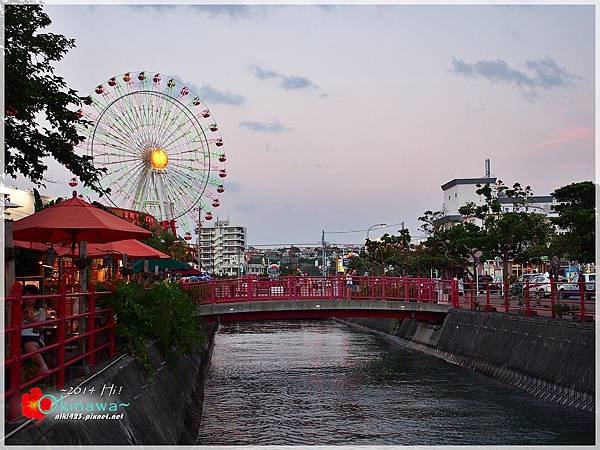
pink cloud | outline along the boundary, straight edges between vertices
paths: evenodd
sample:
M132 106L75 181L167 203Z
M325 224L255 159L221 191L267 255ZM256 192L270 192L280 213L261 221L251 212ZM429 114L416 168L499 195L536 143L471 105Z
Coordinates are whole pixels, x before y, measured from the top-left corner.
M528 148L533 149L540 149L568 142L577 141L594 141L594 129L589 127L571 127L554 136L549 139L537 144L530 145Z

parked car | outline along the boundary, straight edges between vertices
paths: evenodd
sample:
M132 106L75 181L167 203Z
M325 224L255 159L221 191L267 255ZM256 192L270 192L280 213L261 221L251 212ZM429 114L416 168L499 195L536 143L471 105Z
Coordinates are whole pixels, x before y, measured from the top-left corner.
M543 274L537 273L529 273L525 274L522 274L517 280L514 284L524 286L528 280L531 281L531 279L536 277L543 276Z
M595 297L596 285L596 273L580 273L573 276L572 280L557 286L560 298L565 299L571 297L576 297L580 295L580 289L579 284L582 280L585 286L586 298L589 299Z
M529 278L528 284L530 297L537 297L539 298L550 297L551 293L551 282L550 277L543 275L537 275L537 276ZM559 276L558 283L567 281L566 277Z
M493 294L501 295L503 290L502 285L499 281L494 279L491 275L487 274L478 276L478 293L486 293L488 284L489 284L490 293Z
M509 296L516 298L523 299L525 292L525 286L528 280L543 275L538 273L527 273L522 275L518 277L517 281L513 283L509 286Z

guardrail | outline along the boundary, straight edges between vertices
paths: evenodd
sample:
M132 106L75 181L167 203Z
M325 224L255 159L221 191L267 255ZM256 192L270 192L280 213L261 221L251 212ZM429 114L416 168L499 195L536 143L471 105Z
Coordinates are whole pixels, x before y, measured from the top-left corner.
M529 282L509 284L487 283L465 283L464 288L464 295L459 298L459 307L464 308L503 312L555 318L571 317L583 321L590 321L595 319L595 283L589 283L581 282L577 283L559 282L551 280L547 282Z
M439 280L424 278L357 277L348 278L341 276L313 277L309 276L288 276L273 280L252 278L213 280L205 282L189 283L182 284L183 288L191 293L193 299L198 303L214 303L248 301L264 301L288 299L292 300L305 299L322 299L339 300L351 298L358 299L383 300L397 300L427 302L450 302L452 298L452 280Z
M595 314L595 285L593 290L583 282L579 283L576 290L564 290L565 286L574 284L561 282L510 284L484 283L464 282L426 278L382 277L372 276L331 276L323 277L301 276L289 276L275 279L244 278L215 280L192 283L182 283L183 288L188 291L196 303L201 304L281 300L321 299L326 300L363 299L389 301L432 302L450 304L455 308L533 315L555 318L574 317L582 321L594 320Z
M55 378L54 385L59 389L64 389L67 376L68 368L78 361L84 360L91 366L104 359L113 357L116 353L115 342L115 321L112 309L96 307L96 297L110 294L110 292L96 292L93 283L89 287L89 292L81 293L67 293L65 285L61 284L58 294L27 296L22 296L22 285L17 282L12 287L11 296L5 297L5 303L8 322L4 330L7 345L5 351L5 370L8 368L4 395L9 401L8 420L14 420L20 416L20 395L21 391L46 379ZM56 312L56 317L48 320L22 324L22 308L24 299L51 301ZM21 330L31 328L49 330L56 334L55 341L31 353L22 353ZM39 354L44 354L53 357L53 364L48 364L49 368L47 372L39 373L30 379L23 379L23 369L26 362ZM72 349L75 353L73 357L68 357ZM55 355L48 355L51 351Z

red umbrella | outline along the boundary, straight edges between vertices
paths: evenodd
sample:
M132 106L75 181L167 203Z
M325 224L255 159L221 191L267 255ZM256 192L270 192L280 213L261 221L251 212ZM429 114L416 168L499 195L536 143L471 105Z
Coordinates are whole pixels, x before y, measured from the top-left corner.
M117 241L105 244L94 244L88 245L88 257L98 257L106 255L121 255L126 254L130 259L143 258L155 259L160 258L170 258L170 256L139 241L134 239L129 239L127 240ZM65 247L61 247L56 249L59 256L69 255L71 252L69 246Z
M25 241L13 240L12 244L15 247L32 250L41 251L46 251L50 246L43 244L35 242L29 242Z
M70 242L73 249L76 241L86 241L90 243L107 243L127 239L144 238L149 237L152 233L146 230L92 205L77 197L76 192L73 192L73 198L59 203L13 223L13 238L19 240L45 243Z

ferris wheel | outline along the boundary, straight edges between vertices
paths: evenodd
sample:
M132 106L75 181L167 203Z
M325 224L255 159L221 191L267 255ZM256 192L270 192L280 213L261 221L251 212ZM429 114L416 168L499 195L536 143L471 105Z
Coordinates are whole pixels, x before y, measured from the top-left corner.
M205 213L204 220L213 220L212 209L220 206L219 194L224 192L223 179L228 175L224 166L226 155L222 150L223 140L218 130L218 126L208 108L190 88L174 77L144 71L127 73L113 77L96 87L94 93L84 99L84 105L78 115L92 124L79 129L86 138L82 145L86 153L93 158L95 167L107 169L101 180L102 188L110 188L109 201L116 207L146 212L163 223L176 221L185 232L193 231L198 217L198 207Z

